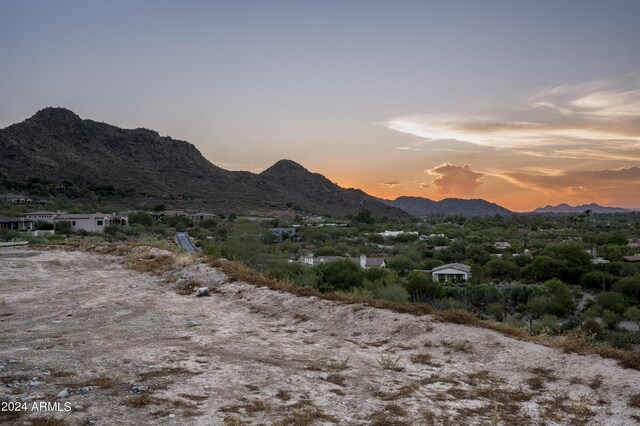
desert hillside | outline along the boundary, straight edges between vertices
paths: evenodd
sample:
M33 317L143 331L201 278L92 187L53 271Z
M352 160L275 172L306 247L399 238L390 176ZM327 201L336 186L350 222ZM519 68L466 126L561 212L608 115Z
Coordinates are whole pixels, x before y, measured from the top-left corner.
M115 252L0 248L0 398L4 401L41 401L69 403L70 412L0 413L2 424L31 424L37 420L57 425L94 424L240 425L244 424L317 425L546 424L635 424L640 418L639 371L622 367L616 360L568 353L480 328L441 322L436 317L402 314L361 304L347 304L294 295L230 279L221 270L200 262L197 257L179 256L144 246ZM204 286L210 287L210 297L195 297L191 290ZM161 276L143 271L165 271Z

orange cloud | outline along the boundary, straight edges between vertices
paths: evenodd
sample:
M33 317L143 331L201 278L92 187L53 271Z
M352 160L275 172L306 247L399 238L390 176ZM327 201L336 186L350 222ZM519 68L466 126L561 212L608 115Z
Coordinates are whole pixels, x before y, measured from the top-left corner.
M478 181L485 174L471 171L470 166L467 164L460 166L453 165L448 162L427 171L427 173L439 176L431 182L443 194L450 192L454 192L457 194L470 194L483 183Z

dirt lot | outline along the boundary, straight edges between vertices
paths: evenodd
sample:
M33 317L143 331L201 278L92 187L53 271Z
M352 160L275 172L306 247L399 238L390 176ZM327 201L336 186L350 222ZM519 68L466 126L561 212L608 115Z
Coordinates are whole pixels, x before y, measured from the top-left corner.
M162 277L125 268L121 257L60 250L36 251L24 248L4 248L0 250L0 398L4 401L23 401L31 411L33 401L58 402L60 411L0 412L0 422L7 424L161 424L174 425L307 424L373 425L468 424L587 424L630 425L640 421L640 373L595 355L581 356L510 338L490 330L438 322L432 317L419 317L358 305L341 304L310 297L299 297L240 282L230 282L220 270L182 258L182 268L168 272ZM176 294L176 285L190 281L211 287L210 298ZM140 249L134 255L152 261L158 250Z

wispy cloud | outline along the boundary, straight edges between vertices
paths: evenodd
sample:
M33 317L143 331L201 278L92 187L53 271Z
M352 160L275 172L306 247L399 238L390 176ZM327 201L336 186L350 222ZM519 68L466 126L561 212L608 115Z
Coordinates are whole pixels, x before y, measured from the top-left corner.
M461 145L452 146L451 140L482 146L534 152L544 149L545 155L563 157L569 155L577 158L638 160L640 156L640 73L632 73L624 76L578 84L550 87L539 90L513 107L489 114L422 114L398 117L381 124L390 129L420 137L422 141L398 148L408 150L435 149L456 151L461 149ZM565 149L548 150L550 145L563 145ZM441 146L428 146L437 141L447 141Z
M397 186L401 184L403 182L397 181L390 181L388 182L382 182L381 184L382 186L392 188Z
M432 181L433 185L443 194L454 192L461 194L470 194L483 183L478 180L484 175L481 173L473 172L468 164L462 166L458 166L447 163L441 165L426 171L429 174L439 176Z

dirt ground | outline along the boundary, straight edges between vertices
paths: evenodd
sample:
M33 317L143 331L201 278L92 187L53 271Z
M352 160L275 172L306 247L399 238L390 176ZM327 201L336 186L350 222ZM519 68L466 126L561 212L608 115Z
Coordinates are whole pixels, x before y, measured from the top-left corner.
M0 398L7 408L10 402L27 403L27 412L0 412L0 424L97 424L230 425L253 424L305 425L310 424L369 425L524 424L575 424L630 425L640 421L640 373L595 355L582 356L507 337L491 330L439 322L428 316L422 317L292 295L229 280L220 270L192 261L162 277L125 268L121 257L61 250L39 251L25 248L1 248L0 253ZM176 294L176 284L196 279L212 289L210 298ZM49 409L33 410L33 402L51 402Z

